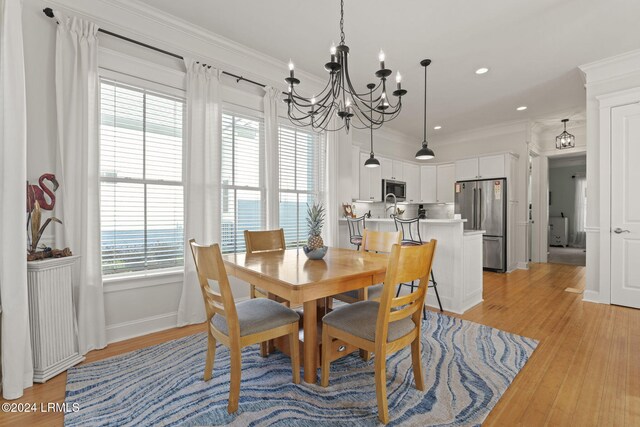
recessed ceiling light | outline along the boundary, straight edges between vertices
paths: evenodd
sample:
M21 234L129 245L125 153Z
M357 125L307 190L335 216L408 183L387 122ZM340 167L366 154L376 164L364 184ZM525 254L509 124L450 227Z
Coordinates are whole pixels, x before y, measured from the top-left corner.
M489 69L485 67L481 67L475 71L476 74L481 75L486 73L490 70Z
M434 130L439 130L443 127L439 125L438 125L436 126L434 126Z
M527 106L520 106L515 110L519 111L523 111L527 109Z

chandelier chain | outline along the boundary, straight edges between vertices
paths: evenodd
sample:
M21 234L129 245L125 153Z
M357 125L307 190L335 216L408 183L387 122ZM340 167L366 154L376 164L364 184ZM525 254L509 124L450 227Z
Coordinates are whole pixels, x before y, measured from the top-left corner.
M344 0L341 0L341 9L340 28L340 33L341 39L340 44L343 45L345 44L344 22Z

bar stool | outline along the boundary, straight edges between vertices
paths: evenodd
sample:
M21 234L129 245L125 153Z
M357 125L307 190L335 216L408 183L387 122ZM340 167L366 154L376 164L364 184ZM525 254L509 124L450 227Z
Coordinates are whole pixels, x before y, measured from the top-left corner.
M346 217L348 226L349 227L350 243L356 246L358 251L362 243L362 239L363 231L365 228L365 215L355 218L350 217Z
M419 218L405 219L401 219L394 215L393 217L397 231L401 231L402 235L401 245L408 246L422 245L423 243L420 235ZM437 288L437 283L434 276L433 269L431 269L430 279L428 287L433 288L435 292L439 307L441 312L443 311ZM413 281L410 283L400 283L396 295L398 297L403 285L409 286L412 293L417 286ZM423 307L423 319L426 320L426 307Z

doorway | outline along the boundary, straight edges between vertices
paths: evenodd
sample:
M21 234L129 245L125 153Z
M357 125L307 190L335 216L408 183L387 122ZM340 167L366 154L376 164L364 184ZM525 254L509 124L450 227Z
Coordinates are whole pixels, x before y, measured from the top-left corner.
M548 186L549 190L548 201L548 262L553 263L586 266L586 235L585 231L586 219L586 152L580 154L549 158L548 165Z

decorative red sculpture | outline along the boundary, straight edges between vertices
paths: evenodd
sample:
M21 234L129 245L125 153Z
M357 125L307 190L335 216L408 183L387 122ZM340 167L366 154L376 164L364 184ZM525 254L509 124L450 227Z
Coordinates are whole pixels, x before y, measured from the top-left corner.
M45 173L38 180L39 185L31 185L27 183L27 213L32 213L36 199L41 209L46 210L53 210L55 203L55 195L54 193L57 189L59 185L54 174L49 173ZM52 185L52 189L45 185L45 181L49 181ZM50 202L46 202L45 193L49 198Z

